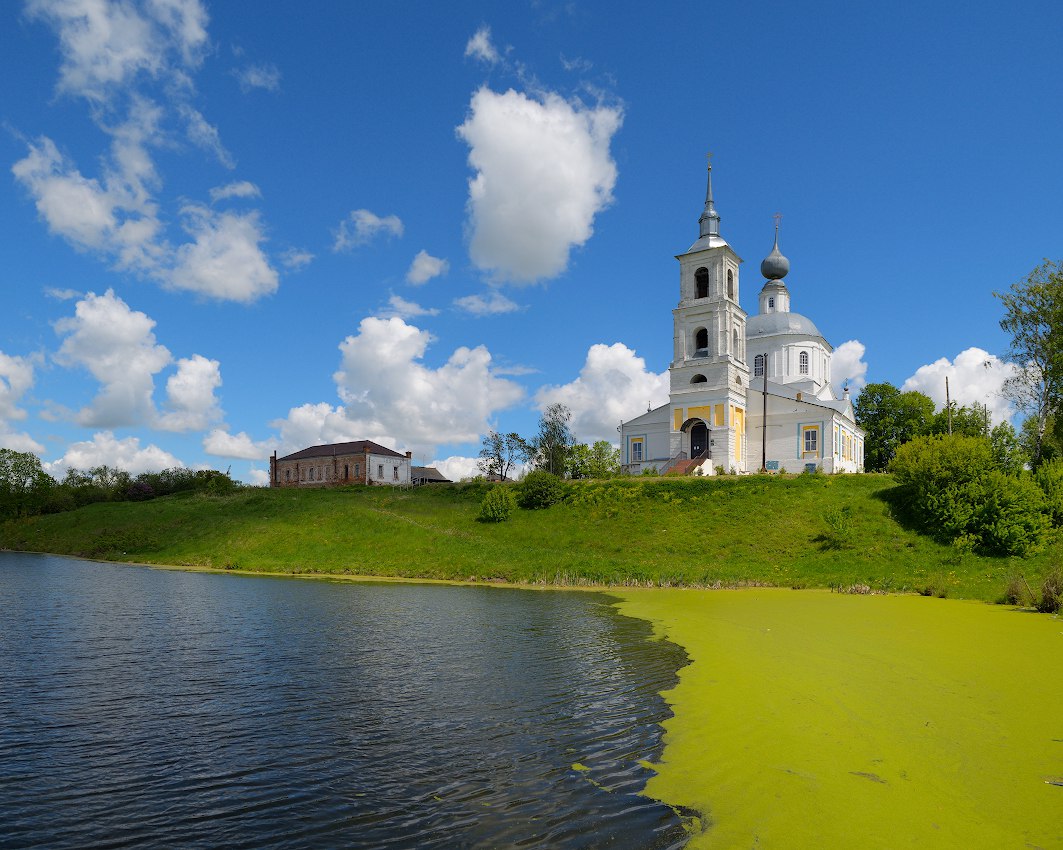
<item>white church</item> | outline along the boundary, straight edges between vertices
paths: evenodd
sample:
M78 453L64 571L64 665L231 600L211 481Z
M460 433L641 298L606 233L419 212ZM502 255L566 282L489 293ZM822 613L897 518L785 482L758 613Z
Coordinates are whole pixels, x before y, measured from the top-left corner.
M699 218L699 239L680 256L680 298L674 311L674 356L669 368L670 390L668 403L621 424L622 465L628 474L640 474L650 466L662 474L669 471L707 475L723 472L859 472L863 470L864 433L856 423L848 389L839 400L831 385L832 347L809 318L791 311L791 295L785 282L790 262L779 250L777 224L774 247L760 267L766 281L759 294L759 314L749 317L740 305L739 266L743 261L720 234L720 218L714 206L710 163L704 211Z

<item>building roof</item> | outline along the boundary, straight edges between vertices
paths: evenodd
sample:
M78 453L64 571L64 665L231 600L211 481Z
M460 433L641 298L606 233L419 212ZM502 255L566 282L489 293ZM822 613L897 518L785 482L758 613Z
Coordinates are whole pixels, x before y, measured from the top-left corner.
M774 335L793 335L814 336L826 340L812 321L803 315L791 312L773 312L755 315L747 319L746 326L746 333L747 339Z
M403 458L403 455L395 451L368 440L321 445L309 447L277 459L287 461L365 453Z
M436 468L415 466L412 471L412 479L420 481L442 483L452 483L451 480L442 475Z

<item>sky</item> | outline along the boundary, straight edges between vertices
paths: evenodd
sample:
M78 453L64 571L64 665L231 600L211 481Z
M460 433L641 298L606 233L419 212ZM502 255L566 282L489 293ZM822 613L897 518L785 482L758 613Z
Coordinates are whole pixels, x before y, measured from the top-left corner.
M1058 107L1063 61L1057 44L1063 8L1051 2L791 3L416 2L401 4L76 0L0 4L0 159L6 168L0 206L0 446L38 453L51 474L106 464L137 472L177 466L222 468L248 483L266 483L269 456L321 443L370 438L457 478L472 473L481 436L491 429L533 436L541 409L557 400L569 405L578 439L616 441L618 423L666 401L679 255L697 239L709 150L721 233L743 259L738 297L752 316L778 212L793 310L811 318L834 347L833 376L838 388L885 380L944 402L944 379L959 403L987 405L996 421L1018 417L998 391L1009 370L997 291L1007 290L1046 258L1060 259L1063 113Z

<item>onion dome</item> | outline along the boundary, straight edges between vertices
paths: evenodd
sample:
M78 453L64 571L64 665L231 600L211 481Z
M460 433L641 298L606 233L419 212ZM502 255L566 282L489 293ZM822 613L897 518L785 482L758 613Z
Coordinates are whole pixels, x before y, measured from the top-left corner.
M774 246L771 252L761 263L761 272L765 279L770 281L775 280L780 280L786 277L790 269L790 264L788 259L780 252L778 242L778 225L776 225L775 241Z

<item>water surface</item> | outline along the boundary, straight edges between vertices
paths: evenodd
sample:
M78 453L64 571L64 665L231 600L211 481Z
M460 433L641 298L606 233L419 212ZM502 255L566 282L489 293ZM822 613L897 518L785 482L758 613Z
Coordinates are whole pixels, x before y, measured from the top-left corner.
M0 553L0 847L268 847L459 848L463 847L678 848L686 836L674 810L639 794L651 772L638 762L658 756L662 722L670 713L659 692L674 685L685 656L674 644L648 640L650 624L618 615L607 597L598 594L396 584L349 584L202 574L84 562L58 557Z

